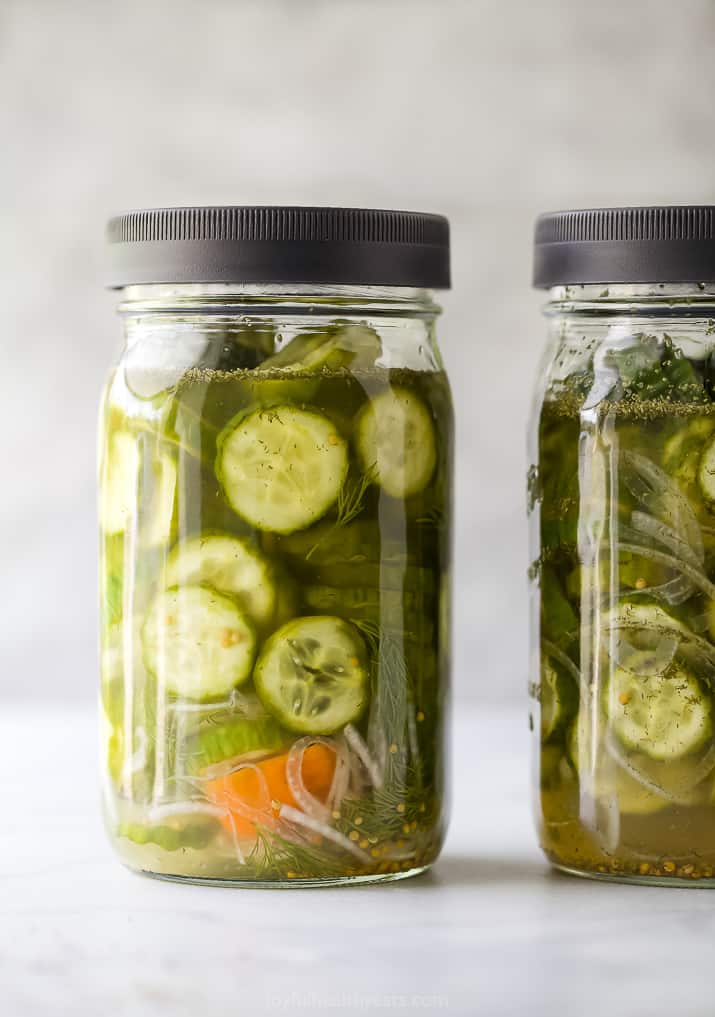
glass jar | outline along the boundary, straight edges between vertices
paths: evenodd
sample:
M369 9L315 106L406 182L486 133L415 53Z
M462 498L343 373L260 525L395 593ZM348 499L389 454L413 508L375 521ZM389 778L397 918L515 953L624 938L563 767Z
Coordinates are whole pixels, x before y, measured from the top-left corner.
M449 389L435 338L436 307L428 283L448 284L448 227L441 218L351 211L227 209L134 214L110 223L110 247L126 346L107 383L102 403L100 445L102 759L106 825L119 857L132 868L166 878L248 885L316 885L396 879L425 870L440 851L445 827L445 715L449 668L449 607L453 422ZM441 275L425 262L415 222L441 236ZM373 260L385 284L368 279ZM263 215L263 238L254 240L258 215ZM305 281L306 264L317 281Z
M532 662L530 681L537 819L542 848L553 865L572 873L606 879L715 886L715 283L715 211L701 208L605 210L544 216L537 226L536 284L550 289L546 312L550 344L541 370L531 435L529 498L531 524Z

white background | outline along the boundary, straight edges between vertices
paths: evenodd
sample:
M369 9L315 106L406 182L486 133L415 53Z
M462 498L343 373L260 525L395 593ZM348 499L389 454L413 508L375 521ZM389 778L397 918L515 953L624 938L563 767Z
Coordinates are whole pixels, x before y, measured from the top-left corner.
M493 700L524 695L526 664L525 432L532 380L543 340L538 296L529 289L533 217L543 209L613 203L715 200L715 4L710 0L607 0L597 3L568 0L220 0L122 1L0 0L0 455L0 699L87 699L95 694L96 651L94 474L96 407L101 382L118 344L111 296L102 292L102 234L106 216L122 208L185 203L287 203L368 205L444 212L452 221L454 290L443 299L442 344L453 381L458 421L458 493L455 632L458 695Z

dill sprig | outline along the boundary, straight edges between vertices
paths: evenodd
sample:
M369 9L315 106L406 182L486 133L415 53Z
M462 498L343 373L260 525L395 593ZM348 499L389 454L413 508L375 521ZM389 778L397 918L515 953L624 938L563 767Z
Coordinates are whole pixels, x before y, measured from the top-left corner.
M331 526L323 533L321 537L309 550L304 557L307 562L324 540L335 530L348 524L362 512L366 495L369 488L375 481L375 464L354 478L346 480L341 489L336 504L337 514Z
M340 817L335 823L336 829L348 836L355 831L371 845L375 846L391 840L410 836L418 826L432 824L436 801L432 791L426 791L409 778L409 772L407 780L386 785L382 788L373 790L370 796L361 799L345 798L340 807Z
M261 879L326 878L344 876L355 869L357 862L339 848L327 847L323 849L305 844L296 843L287 839L279 834L259 827L255 846L246 860L256 878Z

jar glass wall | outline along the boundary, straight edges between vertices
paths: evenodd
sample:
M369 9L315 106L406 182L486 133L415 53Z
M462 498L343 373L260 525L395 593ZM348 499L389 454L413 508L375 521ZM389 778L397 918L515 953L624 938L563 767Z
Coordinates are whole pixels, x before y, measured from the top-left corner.
M715 882L715 360L715 287L701 284L597 285L553 287L547 309L549 346L540 377L531 431L529 503L531 525L532 655L531 681L536 815L543 850L559 868L590 876L671 883Z
M100 446L102 755L106 825L120 858L133 868L166 877L248 884L321 883L397 878L428 867L440 849L445 826L445 716L449 666L452 415L449 389L433 333L437 307L428 291L403 287L230 284L130 285L119 296L127 343L103 397Z

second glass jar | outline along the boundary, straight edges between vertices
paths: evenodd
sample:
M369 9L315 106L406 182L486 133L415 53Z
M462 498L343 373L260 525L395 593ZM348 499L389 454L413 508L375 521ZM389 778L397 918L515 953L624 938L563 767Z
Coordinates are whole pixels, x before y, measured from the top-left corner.
M715 869L715 373L713 369L715 287L699 285L628 285L555 287L547 309L551 343L542 374L534 424L529 494L532 518L534 633L532 692L540 705L535 720L538 825L544 851L557 866L575 873L611 878L679 883L712 882Z

